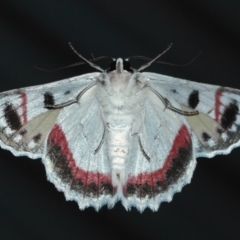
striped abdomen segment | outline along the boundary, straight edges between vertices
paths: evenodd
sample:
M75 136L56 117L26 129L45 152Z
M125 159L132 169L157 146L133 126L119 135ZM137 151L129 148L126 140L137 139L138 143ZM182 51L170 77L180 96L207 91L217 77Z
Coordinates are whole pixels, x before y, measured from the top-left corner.
M125 183L126 181L126 167L128 158L129 146L129 141L130 127L127 127L123 128L109 128L108 136L109 158L111 163L112 173L112 182L113 186L121 185Z

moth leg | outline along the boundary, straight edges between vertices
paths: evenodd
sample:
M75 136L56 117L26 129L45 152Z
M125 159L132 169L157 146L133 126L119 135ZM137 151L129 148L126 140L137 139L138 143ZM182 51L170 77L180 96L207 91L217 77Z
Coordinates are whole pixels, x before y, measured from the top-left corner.
M77 103L78 103L79 100L83 95L85 93L91 88L95 85L96 85L96 82L95 82L91 84L81 91L75 98L75 99L67 101L67 102L59 104L53 105L49 104L45 104L45 108L52 109L57 109L72 105L72 104Z
M148 86L149 89L162 101L165 107L166 108L167 108L173 111L182 115L189 116L197 115L200 113L197 111L184 111L180 109L173 107L167 98L165 98L154 89L152 87Z
M104 130L101 141L100 140L99 146L95 149L94 154L97 154L101 147L104 141L105 133L105 128L104 126Z
M148 161L150 162L151 159L150 158L145 151L142 145L140 137L138 138L139 140L140 149L143 155L147 160Z

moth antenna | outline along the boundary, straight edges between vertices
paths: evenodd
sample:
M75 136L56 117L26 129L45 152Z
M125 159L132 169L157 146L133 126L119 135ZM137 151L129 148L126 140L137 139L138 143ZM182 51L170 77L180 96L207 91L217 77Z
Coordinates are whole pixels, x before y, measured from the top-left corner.
M166 49L161 53L155 57L155 58L143 65L137 70L140 71L148 67L159 58L164 54L172 47L172 43L166 48L168 49Z
M92 54L94 53L91 53L92 59L93 62L95 59L94 55Z
M86 62L79 62L77 63L76 63L62 67L49 70L50 69L39 68L41 67L33 66L33 67L39 70L47 72L54 72L60 70L69 68L81 65L86 64Z
M92 67L102 72L104 72L104 70L100 67L87 59L77 52L71 43L70 41L69 44L71 48L74 52L76 54L85 62L87 63Z
M158 63L167 65L180 67L184 67L189 65L193 62L199 57L202 52L201 50L194 58L187 63L183 64L177 64L163 61L157 60L159 61L155 61L155 63ZM144 60L151 61L152 59L152 58L144 56L132 56L124 60L129 60L133 59L138 60Z
M192 63L201 55L202 51L200 51L194 58L187 63L183 64L176 64L163 61L157 61L155 62L159 63L172 66L183 67L190 65Z
M41 67L33 66L33 67L39 70L47 72L52 72L60 70L69 68L81 65L86 64L86 62L80 62L72 64L66 66L54 69L48 70L50 69L39 68ZM114 58L107 56L95 57L91 54L92 55L92 59L89 59L89 61L96 61L107 60L114 61Z

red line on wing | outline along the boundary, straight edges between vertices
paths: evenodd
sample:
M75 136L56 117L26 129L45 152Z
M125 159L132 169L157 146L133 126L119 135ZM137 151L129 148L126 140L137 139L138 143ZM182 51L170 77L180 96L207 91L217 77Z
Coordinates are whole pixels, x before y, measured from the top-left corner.
M52 145L57 145L61 147L62 151L61 154L67 158L68 160L68 167L71 168L72 172L77 174L75 174L74 178L76 179L80 179L83 183L83 184L87 185L93 182L99 184L100 182L107 183L111 183L111 179L108 175L97 172L86 171L78 167L74 158L73 157L72 153L69 148L67 139L66 138L64 133L59 125L55 124L49 136L49 140L54 144Z
M23 113L22 116L22 124L26 124L27 122L27 94L25 93L21 93L22 105L21 103Z
M221 104L220 99L222 95L222 92L221 91L217 91L215 95L215 119L218 123L219 122L220 110L220 108Z
M154 185L158 181L162 181L165 179L165 175L166 171L170 168L172 164L172 160L177 157L179 148L187 148L189 143L191 139L189 132L186 126L184 124L179 130L176 136L171 149L165 161L165 162L161 168L151 173L142 173L136 176L130 178L127 182L127 184L140 184L147 183L150 185Z

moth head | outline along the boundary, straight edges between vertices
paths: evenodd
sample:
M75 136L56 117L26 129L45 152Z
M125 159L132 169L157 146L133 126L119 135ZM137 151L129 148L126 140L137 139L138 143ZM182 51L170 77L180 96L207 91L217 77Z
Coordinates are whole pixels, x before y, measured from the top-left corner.
M131 72L132 73L134 71L132 67L131 66L130 61L129 63L128 59L116 58L118 59L113 59L113 60L110 64L110 66L108 70L107 71L107 72L116 71L117 73L121 73L125 71Z
M105 72L102 68L94 63L95 61L104 60L112 60L110 67L106 72L108 72L116 71L116 73L122 73L125 71L133 73L133 72L140 71L150 66L153 62L157 62L158 59L171 48L172 44L169 45L167 49L155 57L156 58L151 59L147 57L141 56L132 56L123 60L122 58L115 59L111 57L107 56L105 56L95 58L92 53L92 59L89 60L84 57L76 51L76 50L70 42L69 44L70 46L74 52L75 53L84 61L77 64L80 64L87 63L92 67L100 71L101 72ZM136 70L132 68L129 62L130 59L139 59L148 60L148 62L140 67L140 68Z

